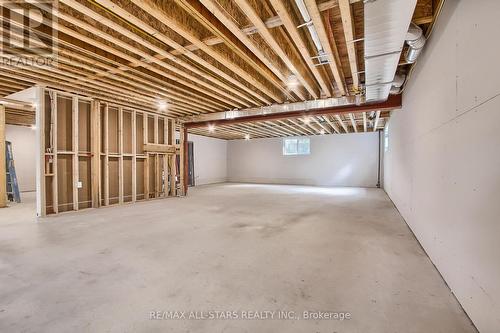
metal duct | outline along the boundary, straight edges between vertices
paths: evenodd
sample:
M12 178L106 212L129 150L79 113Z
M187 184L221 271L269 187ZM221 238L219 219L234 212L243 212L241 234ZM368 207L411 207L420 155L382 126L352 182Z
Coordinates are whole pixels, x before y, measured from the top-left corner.
M406 75L400 74L396 74L390 90L390 94L395 95L393 94L398 94L401 92L401 88L403 85L406 79Z
M308 29L314 44L317 50L318 54L318 59L320 63L324 63L329 61L327 55L326 55L314 25L303 0L294 0L297 6L304 22Z
M299 111L303 111L307 113L307 111L345 106L362 105L365 101L362 96L357 95L355 96L348 96L337 98L329 98L292 103L282 104L278 104L267 106L220 112L198 115L183 117L180 121L187 122L197 122L230 119L234 119L244 117L264 115Z
M409 26L416 4L417 0L376 0L378 1L365 2L365 15L364 19L365 31L365 38L364 42L365 54L365 75L366 101L379 101L386 100L390 92L400 57L406 38Z
M409 46L409 48L405 56L406 61L411 64L416 61L426 42L426 38L423 34L423 32L421 28L415 24L411 23L408 31L406 41Z

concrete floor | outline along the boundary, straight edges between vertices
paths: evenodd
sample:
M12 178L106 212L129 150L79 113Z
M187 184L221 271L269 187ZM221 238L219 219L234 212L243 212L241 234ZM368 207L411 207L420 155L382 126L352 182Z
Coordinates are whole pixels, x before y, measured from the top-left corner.
M33 201L0 211L0 332L147 332L158 330L165 332L403 332L475 332L474 328L384 192L376 189L224 184L192 189L188 198L160 200L62 215L35 223L32 216ZM150 311L206 311L236 311L235 315L242 316L244 311L294 311L300 320L181 320L150 320ZM351 320L304 320L302 311L350 312Z

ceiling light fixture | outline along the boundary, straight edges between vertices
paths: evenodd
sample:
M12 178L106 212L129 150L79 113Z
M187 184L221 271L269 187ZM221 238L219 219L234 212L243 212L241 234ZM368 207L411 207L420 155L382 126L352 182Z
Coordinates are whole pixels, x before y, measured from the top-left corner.
M287 79L287 84L288 88L293 89L298 87L299 86L299 82L296 76L296 75L291 74Z
M164 111L166 110L168 105L166 101L159 101L158 104L158 108L160 111Z
M250 135L249 134L245 134L245 139L246 141L250 140Z
M309 117L304 117L302 120L305 124L309 124L311 122L311 118Z
M210 124L209 126L208 124L208 130L210 133L214 133L215 129L215 125Z
M326 133L324 129L321 129L320 132L321 135L324 135Z

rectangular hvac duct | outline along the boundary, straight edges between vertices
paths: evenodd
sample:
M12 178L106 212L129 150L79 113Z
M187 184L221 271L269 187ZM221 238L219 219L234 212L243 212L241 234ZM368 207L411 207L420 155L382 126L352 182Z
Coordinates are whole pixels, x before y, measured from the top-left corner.
M365 1L364 13L365 38L364 42L365 54L365 73L366 101L381 101L387 99L397 68L408 30L415 8L417 0L377 0L371 1Z

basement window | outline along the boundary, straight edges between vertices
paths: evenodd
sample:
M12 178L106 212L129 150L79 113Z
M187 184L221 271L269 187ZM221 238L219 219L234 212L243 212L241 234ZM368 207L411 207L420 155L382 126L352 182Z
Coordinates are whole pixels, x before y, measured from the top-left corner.
M288 155L309 155L310 153L310 139L308 138L286 138L284 139L283 140L283 155L287 156Z

